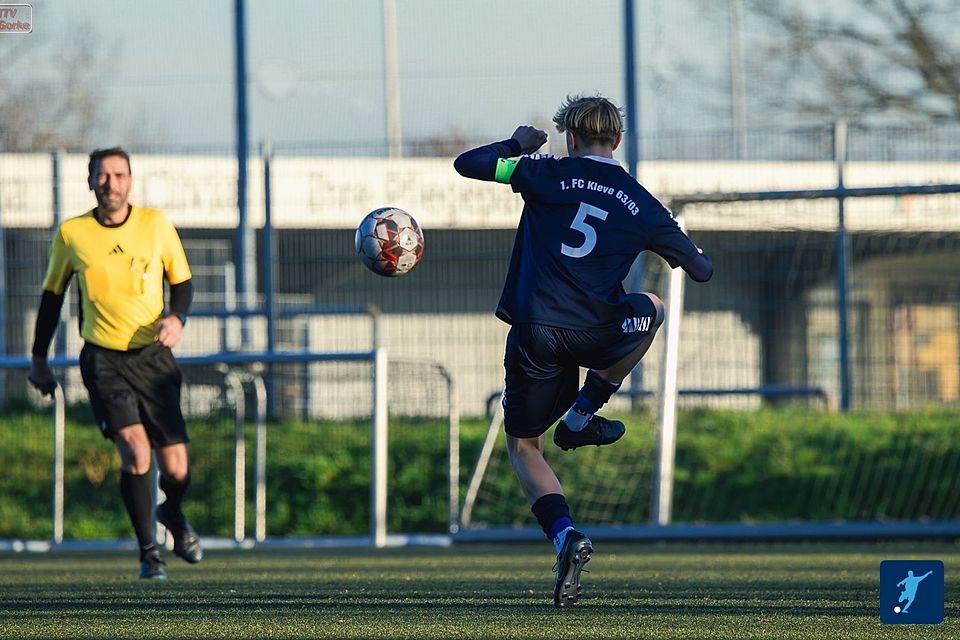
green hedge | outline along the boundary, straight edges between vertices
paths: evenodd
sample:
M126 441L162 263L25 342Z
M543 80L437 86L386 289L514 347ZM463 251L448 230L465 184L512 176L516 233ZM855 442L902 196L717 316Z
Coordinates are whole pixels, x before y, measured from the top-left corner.
M674 514L678 520L741 521L919 519L953 519L960 515L960 413L956 410L931 410L906 413L866 413L835 414L818 412L769 410L750 413L699 411L684 416L678 439L677 464L677 507Z
M721 522L855 519L953 519L960 515L960 411L950 410L907 413L853 413L844 415L798 410L698 411L681 413L677 444L674 515L676 522L710 521ZM268 535L363 535L369 530L369 424L363 423L281 422L268 425ZM654 437L649 416L622 416L630 426L628 437L614 447L550 453L580 521L646 522ZM391 531L445 532L448 506L446 422L435 420L391 420L388 525ZM51 537L51 428L49 415L23 412L0 415L0 538L47 538ZM118 495L119 461L113 448L81 413L72 413L67 428L65 529L68 538L129 538L131 532ZM215 419L191 423L192 482L186 514L202 534L233 535L233 425L229 419ZM491 469L476 513L480 521L496 524L533 521L502 452ZM463 421L461 496L485 436L485 420ZM253 524L253 429L247 428L247 532ZM620 492L629 495L622 505L607 505L605 512L590 511L606 496Z

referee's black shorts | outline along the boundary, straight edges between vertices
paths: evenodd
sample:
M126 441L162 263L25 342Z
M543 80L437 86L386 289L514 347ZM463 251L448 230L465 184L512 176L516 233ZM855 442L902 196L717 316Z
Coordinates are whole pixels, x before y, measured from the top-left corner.
M631 294L629 298L631 309L621 324L589 330L576 330L537 324L515 324L508 333L504 358L505 382L503 402L504 412L504 427L507 434L517 438L530 438L540 436L559 420L575 401L579 390L579 367L601 370L609 368L635 350L655 326L657 310L651 298L644 294Z
M119 351L105 348L89 343L84 344L80 356L81 374L89 395L96 420L105 438L112 439L122 428L139 423L143 424L154 447L189 442L180 404L182 374L169 348L157 343L138 349Z

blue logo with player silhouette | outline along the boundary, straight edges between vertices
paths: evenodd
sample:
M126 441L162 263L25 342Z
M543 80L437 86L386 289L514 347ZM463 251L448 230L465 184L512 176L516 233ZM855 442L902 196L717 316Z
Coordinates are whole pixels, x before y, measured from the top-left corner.
M888 624L939 624L944 620L944 569L942 561L930 560L907 561L903 560L888 560L880 563L880 617L882 622Z

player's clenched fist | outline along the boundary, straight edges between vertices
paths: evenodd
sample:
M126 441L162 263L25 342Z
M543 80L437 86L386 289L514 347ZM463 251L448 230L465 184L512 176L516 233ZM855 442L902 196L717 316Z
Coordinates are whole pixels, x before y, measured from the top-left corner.
M523 154L531 153L539 149L547 140L547 133L532 126L524 125L520 125L515 131L511 137L516 140L521 144L521 150Z

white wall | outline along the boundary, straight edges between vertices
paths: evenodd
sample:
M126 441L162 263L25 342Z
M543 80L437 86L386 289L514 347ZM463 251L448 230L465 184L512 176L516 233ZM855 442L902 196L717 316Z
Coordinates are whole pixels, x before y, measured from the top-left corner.
M273 216L277 227L353 228L369 210L393 205L411 212L425 230L440 228L515 228L522 202L507 186L464 179L453 170L451 158L413 158L409 159L277 157L273 164ZM238 219L236 208L236 161L231 156L139 155L132 157L133 201L165 210L179 227L235 227ZM797 189L826 189L836 187L836 168L831 162L670 162L645 162L641 168L642 183L665 203L672 197L700 193ZM0 211L5 226L49 226L52 222L51 159L45 154L0 154ZM937 198L960 204L960 195L918 198L890 198L848 203L848 223L852 229L909 225L911 229L960 230L960 217L949 212ZM801 216L784 215L784 206L698 207L693 229L744 229L759 225L777 228L833 228L836 218L834 202L825 201L813 207L806 205ZM848 163L846 185L851 187L949 183L960 183L960 162L865 163ZM64 217L72 217L92 208L94 200L86 186L87 157L78 153L63 156L61 193ZM263 224L262 162L255 158L249 162L249 220L255 227Z

